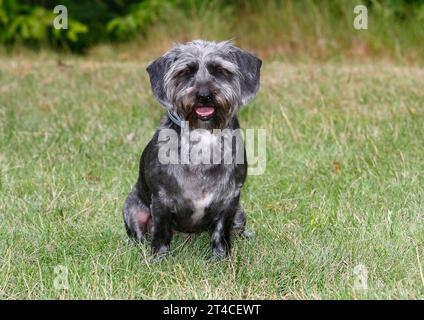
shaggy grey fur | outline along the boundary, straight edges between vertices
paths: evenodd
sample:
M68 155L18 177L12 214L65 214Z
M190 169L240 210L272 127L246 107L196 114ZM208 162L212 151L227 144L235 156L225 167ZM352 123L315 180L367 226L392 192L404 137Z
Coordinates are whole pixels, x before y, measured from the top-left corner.
M174 129L180 137L182 128L166 115L141 157L138 180L124 204L124 219L128 234L138 241L144 241L148 230L152 230L152 250L155 255L162 257L169 251L173 231L194 232L210 231L214 256L223 258L230 253L230 232L244 233L246 214L239 203L240 192L247 174L247 163L236 163L236 150L233 150L233 162L216 164L162 164L157 157L162 143L158 138L161 129ZM198 40L177 45L147 67L153 94L166 109L188 123L190 130L202 128L211 132L215 129L240 129L236 115L240 107L249 102L257 93L259 86L261 60L254 55L238 48L228 41L218 43ZM207 146L212 148L216 139L206 139Z

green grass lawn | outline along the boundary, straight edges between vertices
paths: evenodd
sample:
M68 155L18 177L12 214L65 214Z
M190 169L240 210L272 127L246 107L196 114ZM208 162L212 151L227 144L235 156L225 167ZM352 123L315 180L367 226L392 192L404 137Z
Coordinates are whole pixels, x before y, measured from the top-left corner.
M195 235L189 242L180 234L173 239L171 257L159 263L151 262L149 246L127 245L121 212L123 201L136 179L139 157L164 112L151 95L145 70L145 62L97 62L74 58L65 61L65 66L49 58L0 58L0 299L91 298L176 298L307 299L424 298L424 74L424 69L383 64L349 65L345 64L305 65L265 61L262 73L262 85L256 101L241 111L240 122L244 128L265 128L267 133L267 165L265 175L249 176L242 194L242 202L248 213L248 227L256 232L255 240L235 239L232 258L228 261L212 262L208 234ZM55 290L55 269L58 265L68 268L68 289ZM357 267L367 271L367 291L354 286L358 280Z

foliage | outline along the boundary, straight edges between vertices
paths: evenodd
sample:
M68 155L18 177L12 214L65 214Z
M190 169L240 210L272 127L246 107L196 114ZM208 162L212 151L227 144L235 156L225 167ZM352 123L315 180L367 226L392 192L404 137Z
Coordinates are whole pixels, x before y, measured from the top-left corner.
M352 7L359 1L331 0L309 0L293 1L269 0L265 1L253 0L238 0L234 1L224 0L213 1L187 0L103 0L92 1L74 0L62 0L60 4L67 7L69 16L69 30L57 30L53 28L54 13L53 8L59 4L58 0L0 0L0 43L9 47L15 44L22 44L34 47L46 46L80 52L98 43L105 42L127 41L137 38L146 39L153 27L161 25L169 31L181 29L181 25L187 26L182 32L187 33L202 22L201 28L208 29L214 23L222 25L220 30L225 29L222 36L236 36L241 35L249 39L257 37L256 45L263 45L260 41L276 41L276 39L269 39L268 35L283 33L282 23L286 32L301 32L306 39L309 30L320 30L322 26L320 18L325 17L324 25L336 30L348 26L339 24L352 16ZM389 38L393 36L387 29L389 24L397 26L406 37L410 30L405 29L403 24L411 24L412 20L422 25L424 21L424 0L363 0L369 9L373 21L377 20L382 30L383 37ZM300 25L305 25L299 30L289 30ZM369 39L371 48L374 40ZM416 29L419 25L409 26ZM285 21L293 23L284 25Z
M129 13L126 15L114 18L108 22L106 28L109 34L117 39L128 39L134 36L136 32L140 32L146 31L147 26L159 20L161 12L168 9L172 9L176 1L151 0L149 1L143 1L132 6Z
M47 42L57 47L63 46L67 44L77 43L82 35L88 32L88 27L84 24L74 19L68 19L68 30L57 30L53 28L53 23L55 16L53 11L40 6L33 6L13 0L0 0L0 42L9 45L18 42L33 46L37 46Z
M150 25L159 21L162 15L178 7L188 11L193 6L197 8L202 1L164 0L144 0L80 1L64 0L59 2L50 0L29 1L21 0L0 0L0 43L8 45L19 43L36 47L42 44L47 44L57 48L69 48L74 51L80 51L102 41L130 40L139 32L145 32ZM59 3L67 7L69 16L69 30L57 30L53 28L53 21L55 17L53 10Z

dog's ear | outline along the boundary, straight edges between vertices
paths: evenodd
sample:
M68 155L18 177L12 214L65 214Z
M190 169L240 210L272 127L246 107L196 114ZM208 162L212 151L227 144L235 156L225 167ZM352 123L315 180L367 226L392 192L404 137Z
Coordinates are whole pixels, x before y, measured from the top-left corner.
M167 71L169 67L169 59L166 55L159 58L148 65L146 69L149 75L151 87L153 94L158 101L164 106L168 109L170 109L170 103L167 97L164 87L164 78Z
M235 59L238 66L241 76L241 86L242 104L244 105L254 98L259 88L260 76L260 70L262 63L260 59L253 54L235 47L234 55Z

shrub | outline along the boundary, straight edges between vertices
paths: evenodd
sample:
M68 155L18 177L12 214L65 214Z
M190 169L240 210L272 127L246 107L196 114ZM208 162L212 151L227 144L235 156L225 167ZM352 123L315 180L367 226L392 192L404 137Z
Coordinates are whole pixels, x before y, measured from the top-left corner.
M277 41L269 36L283 33L281 26L284 26L284 32L289 32L293 25L307 26L299 32L307 39L309 30L320 30L323 16L328 27L336 30L343 25L338 21L345 21L352 14L345 11L358 1L334 0L330 1L324 0L289 0L285 1L273 0L264 1L254 0L220 0L216 1L186 0L105 0L88 1L78 0L61 0L60 4L67 6L69 17L67 30L57 30L53 28L54 13L53 8L60 2L56 0L0 0L0 44L11 46L18 43L37 48L41 46L50 46L57 49L68 49L75 52L80 52L100 42L128 41L137 36L146 37L151 27L163 23L166 30L173 27L172 14L183 22L191 21L193 17L201 19L213 9L213 16L219 23L226 22L222 29L226 30L225 37L229 34L237 35L241 34L248 39L257 38L258 46L269 40ZM411 20L424 22L424 0L362 0L370 9L373 18L377 17L383 33L382 37L390 38L393 34L388 29L387 25L397 24L397 30L402 30L402 23L406 24ZM414 22L410 27L414 35L418 34ZM408 30L403 30L402 36L408 37ZM285 8L293 11L289 17ZM202 27L207 31L208 24ZM281 8L277 12L272 8ZM270 19L269 13L275 17ZM344 26L348 26L346 21Z

